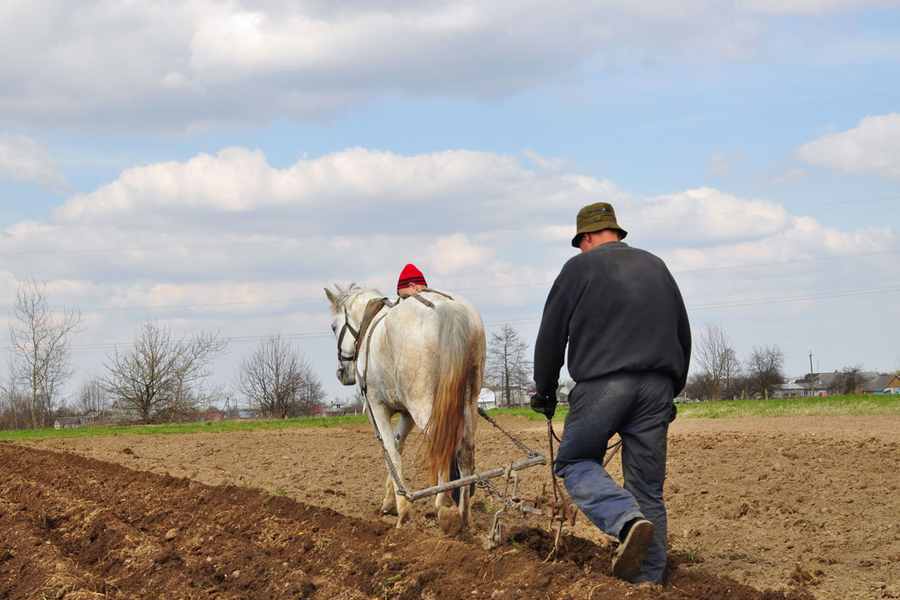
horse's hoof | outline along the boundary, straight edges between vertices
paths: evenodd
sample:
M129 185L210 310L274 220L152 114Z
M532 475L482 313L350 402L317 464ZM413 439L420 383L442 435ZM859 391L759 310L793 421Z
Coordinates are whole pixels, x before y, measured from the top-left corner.
M462 529L463 522L457 508L453 507L441 507L438 511L438 522L439 526L444 533L449 536L457 535Z
M398 514L395 501L385 501L382 505L380 510L382 515L387 516L391 515L395 516L399 515Z
M399 517L397 519L396 528L398 529L402 528L402 526L410 520L410 513L408 512L397 516Z
M455 505L453 501L448 494L439 494L435 500L435 508L440 509L443 507L449 508Z
M396 527L399 528L411 518L411 507L409 501L401 497L397 499L397 512L398 518Z

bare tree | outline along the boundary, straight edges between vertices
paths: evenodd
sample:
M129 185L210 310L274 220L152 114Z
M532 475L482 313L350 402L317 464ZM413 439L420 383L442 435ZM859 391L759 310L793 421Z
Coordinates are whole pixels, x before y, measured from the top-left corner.
M225 348L226 343L215 334L201 333L194 336L176 339L168 329L153 323L146 323L131 350L121 354L116 350L106 364L107 374L104 380L104 387L113 397L118 407L135 411L143 422L174 419L192 410L197 401L200 383L209 375L208 368L214 356Z
M752 354L746 362L748 385L751 393L768 399L776 385L784 383L783 367L784 363L784 355L778 346L754 347Z
M65 309L56 312L52 311L47 301L44 284L34 281L28 281L19 285L9 330L13 354L13 367L16 380L24 386L29 398L29 414L32 427L46 427L58 400L58 393L71 374L69 350L70 338L80 323L80 312L73 309Z
M221 397L223 400L223 411L226 417L232 419L240 417L240 410L237 398L236 398L233 390L229 389L223 389L221 393Z
M17 429L21 427L26 427L29 421L28 400L22 393L19 387L15 370L15 364L11 353L8 365L8 379L4 382L0 391L0 429Z
M82 415L89 415L93 417L102 417L110 406L109 395L102 380L98 378L93 378L83 383L79 392L78 399L78 407Z
M705 372L699 373L692 373L689 378L684 389L684 393L688 398L702 400L708 400L713 398L715 393L715 387L709 375Z
M284 418L315 413L325 396L321 383L299 351L279 336L275 335L263 340L252 354L243 361L240 373L238 387L246 397L250 405L258 408L262 414L273 417Z
M718 399L723 397L723 393L733 390L735 381L740 372L740 362L726 334L722 328L714 325L707 325L700 334L696 348L695 357L705 376L710 390L711 397Z
M500 406L510 406L525 398L524 391L530 380L531 363L528 359L528 344L521 340L518 332L507 323L496 333L492 333L488 345L486 367L486 380L493 389L500 392Z
M859 392L864 383L864 379L861 365L844 367L835 377L829 388L829 392L837 394L855 394Z

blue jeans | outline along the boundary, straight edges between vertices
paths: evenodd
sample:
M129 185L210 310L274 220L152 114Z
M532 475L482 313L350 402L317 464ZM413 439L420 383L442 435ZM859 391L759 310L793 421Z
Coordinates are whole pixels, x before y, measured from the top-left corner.
M667 517L663 496L663 485L665 480L668 424L675 418L672 380L666 375L648 372L614 374L595 380L578 382L570 394L570 409L566 420L564 433L554 467L557 474L564 479L565 485L573 501L596 526L612 536L619 537L623 526L634 518L646 518L655 525L654 537L635 582L662 582L666 565ZM618 485L604 469L603 462L608 441L616 432L623 439L622 456L624 488Z

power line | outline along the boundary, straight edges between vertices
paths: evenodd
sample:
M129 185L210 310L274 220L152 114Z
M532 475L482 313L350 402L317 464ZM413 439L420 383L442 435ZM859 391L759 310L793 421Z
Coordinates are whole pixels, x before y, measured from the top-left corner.
M722 302L687 306L689 311L697 311L727 308L734 308L770 304L775 304L822 300L883 294L900 293L900 283L887 287L859 290L849 290L816 294L760 298L754 300ZM71 351L113 350L121 346L129 346L132 342L108 342L71 346ZM319 331L308 331L281 334L282 338L292 340L333 337L334 333ZM514 319L493 320L484 323L485 327L490 328L507 324L539 322L542 317L539 315ZM230 343L242 343L259 341L269 338L272 334L260 335L229 336L222 339ZM4 350L11 350L11 347L5 347Z

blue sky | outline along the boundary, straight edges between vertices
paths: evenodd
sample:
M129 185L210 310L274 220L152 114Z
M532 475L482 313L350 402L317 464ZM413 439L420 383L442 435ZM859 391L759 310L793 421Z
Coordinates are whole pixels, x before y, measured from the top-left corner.
M900 368L897 292L900 287L900 10L897 3L830 0L658 3L642 7L623 2L555 3L349 3L337 12L327 2L193 1L168 11L154 3L123 5L95 0L75 11L67 2L12 2L0 11L0 39L6 40L0 97L0 289L11 302L18 281L32 277L46 281L53 304L85 307L86 322L73 343L74 381L102 373L110 343L131 340L143 320L156 319L184 334L213 328L229 336L327 332L322 285L360 279L389 291L405 261L419 262L435 287L469 294L490 324L512 321L531 341L549 283L570 252L565 240L580 205L599 200L614 201L633 243L664 256L683 287L697 332L708 323L723 326L743 358L757 345L780 344L790 373L803 373L811 348L824 371L856 363L883 370ZM333 340L317 335L294 338L333 395L348 395L333 378ZM211 378L225 387L251 343L233 343Z

